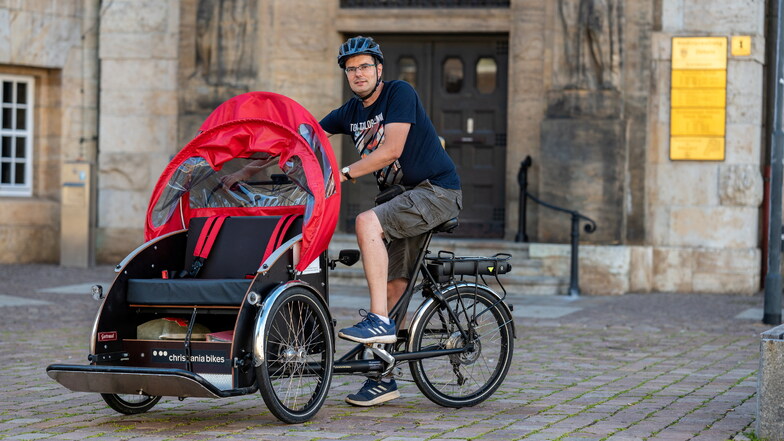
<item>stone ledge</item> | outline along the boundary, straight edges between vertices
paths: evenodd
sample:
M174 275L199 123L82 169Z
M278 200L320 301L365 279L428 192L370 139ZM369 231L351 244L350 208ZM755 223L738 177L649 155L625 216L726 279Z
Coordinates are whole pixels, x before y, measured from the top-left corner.
M54 200L37 198L26 198L2 197L0 201L0 226L37 227L50 227L53 225L59 225L59 211L60 207L59 202Z
M588 294L623 294L631 292L683 292L737 294L753 294L759 291L760 250L756 248L730 248L726 249L689 247L640 246L613 246L579 245L580 287L582 292ZM569 276L571 246L564 244L553 244L531 243L529 249L530 257L543 262L540 274L565 277Z
M784 340L784 325L780 325L776 327L762 333L761 336L764 339L780 340Z

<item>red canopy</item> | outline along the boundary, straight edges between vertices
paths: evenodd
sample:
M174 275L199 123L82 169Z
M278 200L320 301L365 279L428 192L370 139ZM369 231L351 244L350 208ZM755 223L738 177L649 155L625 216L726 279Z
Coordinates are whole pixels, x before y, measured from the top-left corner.
M340 203L340 183L336 176L337 164L327 137L314 117L296 102L282 95L265 92L251 92L234 97L216 108L200 127L200 133L173 158L161 175L153 191L147 212L145 240L188 227L190 218L215 215L249 216L304 214L301 258L295 270L302 271L327 248L337 223ZM273 181L258 182L264 186L242 185L228 187L222 184L227 175L250 165L265 161L281 174L272 175Z

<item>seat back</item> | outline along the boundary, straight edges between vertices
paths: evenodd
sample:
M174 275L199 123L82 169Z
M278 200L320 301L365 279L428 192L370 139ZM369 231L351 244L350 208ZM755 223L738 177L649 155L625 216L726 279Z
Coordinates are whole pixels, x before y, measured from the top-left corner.
M206 260L197 277L208 279L221 279L244 278L248 275L255 275L261 263L270 240L277 240L273 235L277 233L276 229L281 220L282 216L240 216L227 218L222 226ZM190 219L184 268L190 268L194 260L194 251L200 234L208 217ZM302 228L302 218L298 217L285 233L282 242L300 233Z

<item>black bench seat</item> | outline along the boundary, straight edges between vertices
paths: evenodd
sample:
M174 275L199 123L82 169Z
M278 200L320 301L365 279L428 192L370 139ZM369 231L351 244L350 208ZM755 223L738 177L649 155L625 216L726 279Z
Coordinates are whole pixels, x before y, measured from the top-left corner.
M133 305L160 305L183 306L201 305L208 306L240 306L243 299L252 281L251 279L128 279L127 303Z

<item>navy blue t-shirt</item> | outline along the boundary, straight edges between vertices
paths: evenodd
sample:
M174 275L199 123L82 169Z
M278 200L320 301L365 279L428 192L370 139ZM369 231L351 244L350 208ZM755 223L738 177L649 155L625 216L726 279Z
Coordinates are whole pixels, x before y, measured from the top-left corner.
M386 123L410 123L411 126L400 158L392 164L374 173L380 188L399 183L408 186L414 186L425 180L429 180L432 184L449 189L460 189L460 182L454 163L442 147L432 123L426 114L419 98L412 86L404 81L385 81L379 97L371 106L365 108L359 98L354 97L339 108L332 111L320 121L321 127L330 134L351 134L355 147L362 158L384 143L384 128Z

